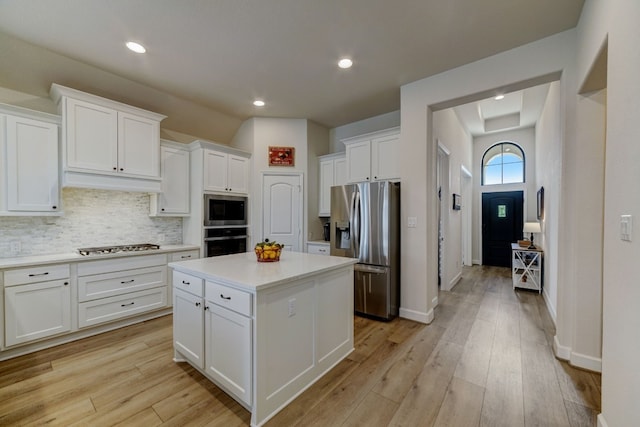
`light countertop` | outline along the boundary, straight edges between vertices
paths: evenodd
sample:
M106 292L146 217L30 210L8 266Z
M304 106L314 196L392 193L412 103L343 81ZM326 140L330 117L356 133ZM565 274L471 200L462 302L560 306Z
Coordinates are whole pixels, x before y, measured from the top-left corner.
M40 255L11 257L7 258L0 258L0 269L40 265L56 263L94 261L104 259L123 257L149 255L191 250L199 250L199 246L189 245L161 245L160 249L155 249L143 251L119 252L118 253L83 256L77 253L67 253Z
M339 269L356 263L358 259L283 251L279 262L257 262L255 253L251 252L208 258L169 263L168 266L182 272L206 279L237 287L251 292L289 282L317 274Z

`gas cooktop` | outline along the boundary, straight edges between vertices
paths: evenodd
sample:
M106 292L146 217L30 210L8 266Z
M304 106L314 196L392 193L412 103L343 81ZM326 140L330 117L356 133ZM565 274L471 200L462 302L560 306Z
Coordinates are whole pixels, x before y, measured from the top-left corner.
M107 254L123 252L142 251L159 249L160 245L145 243L140 244L121 245L115 246L92 247L88 248L79 248L78 250L79 254L85 256L90 255Z

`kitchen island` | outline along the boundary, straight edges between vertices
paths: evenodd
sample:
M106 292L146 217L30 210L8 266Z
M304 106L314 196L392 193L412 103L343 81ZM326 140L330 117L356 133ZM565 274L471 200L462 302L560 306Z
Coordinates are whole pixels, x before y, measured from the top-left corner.
M251 426L261 426L291 401L353 351L353 266L355 259L284 251L279 262L257 263L255 253L246 253L172 263L174 295L174 361L189 363L252 412Z

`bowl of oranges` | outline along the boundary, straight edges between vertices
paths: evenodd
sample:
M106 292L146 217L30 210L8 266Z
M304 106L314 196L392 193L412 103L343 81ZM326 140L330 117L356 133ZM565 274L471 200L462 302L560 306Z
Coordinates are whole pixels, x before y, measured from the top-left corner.
M254 250L256 254L258 262L275 262L279 261L281 252L284 245L276 242L270 242L269 239L265 239L264 241L259 243L255 246Z

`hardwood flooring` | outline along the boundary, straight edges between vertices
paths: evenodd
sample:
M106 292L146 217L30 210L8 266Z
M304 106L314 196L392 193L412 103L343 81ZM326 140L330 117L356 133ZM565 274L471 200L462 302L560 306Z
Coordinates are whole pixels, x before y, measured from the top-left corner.
M596 426L595 418L600 409L600 375L576 369L554 358L551 347L554 329L542 299L537 293L511 290L510 269L474 266L465 269L462 279L451 292L440 292L434 323L425 326L402 318L386 323L354 317L356 350L347 358L268 422L267 426L510 426ZM172 318L165 317L0 363L0 425L131 426L246 426L250 420L249 413L187 364L172 362Z

